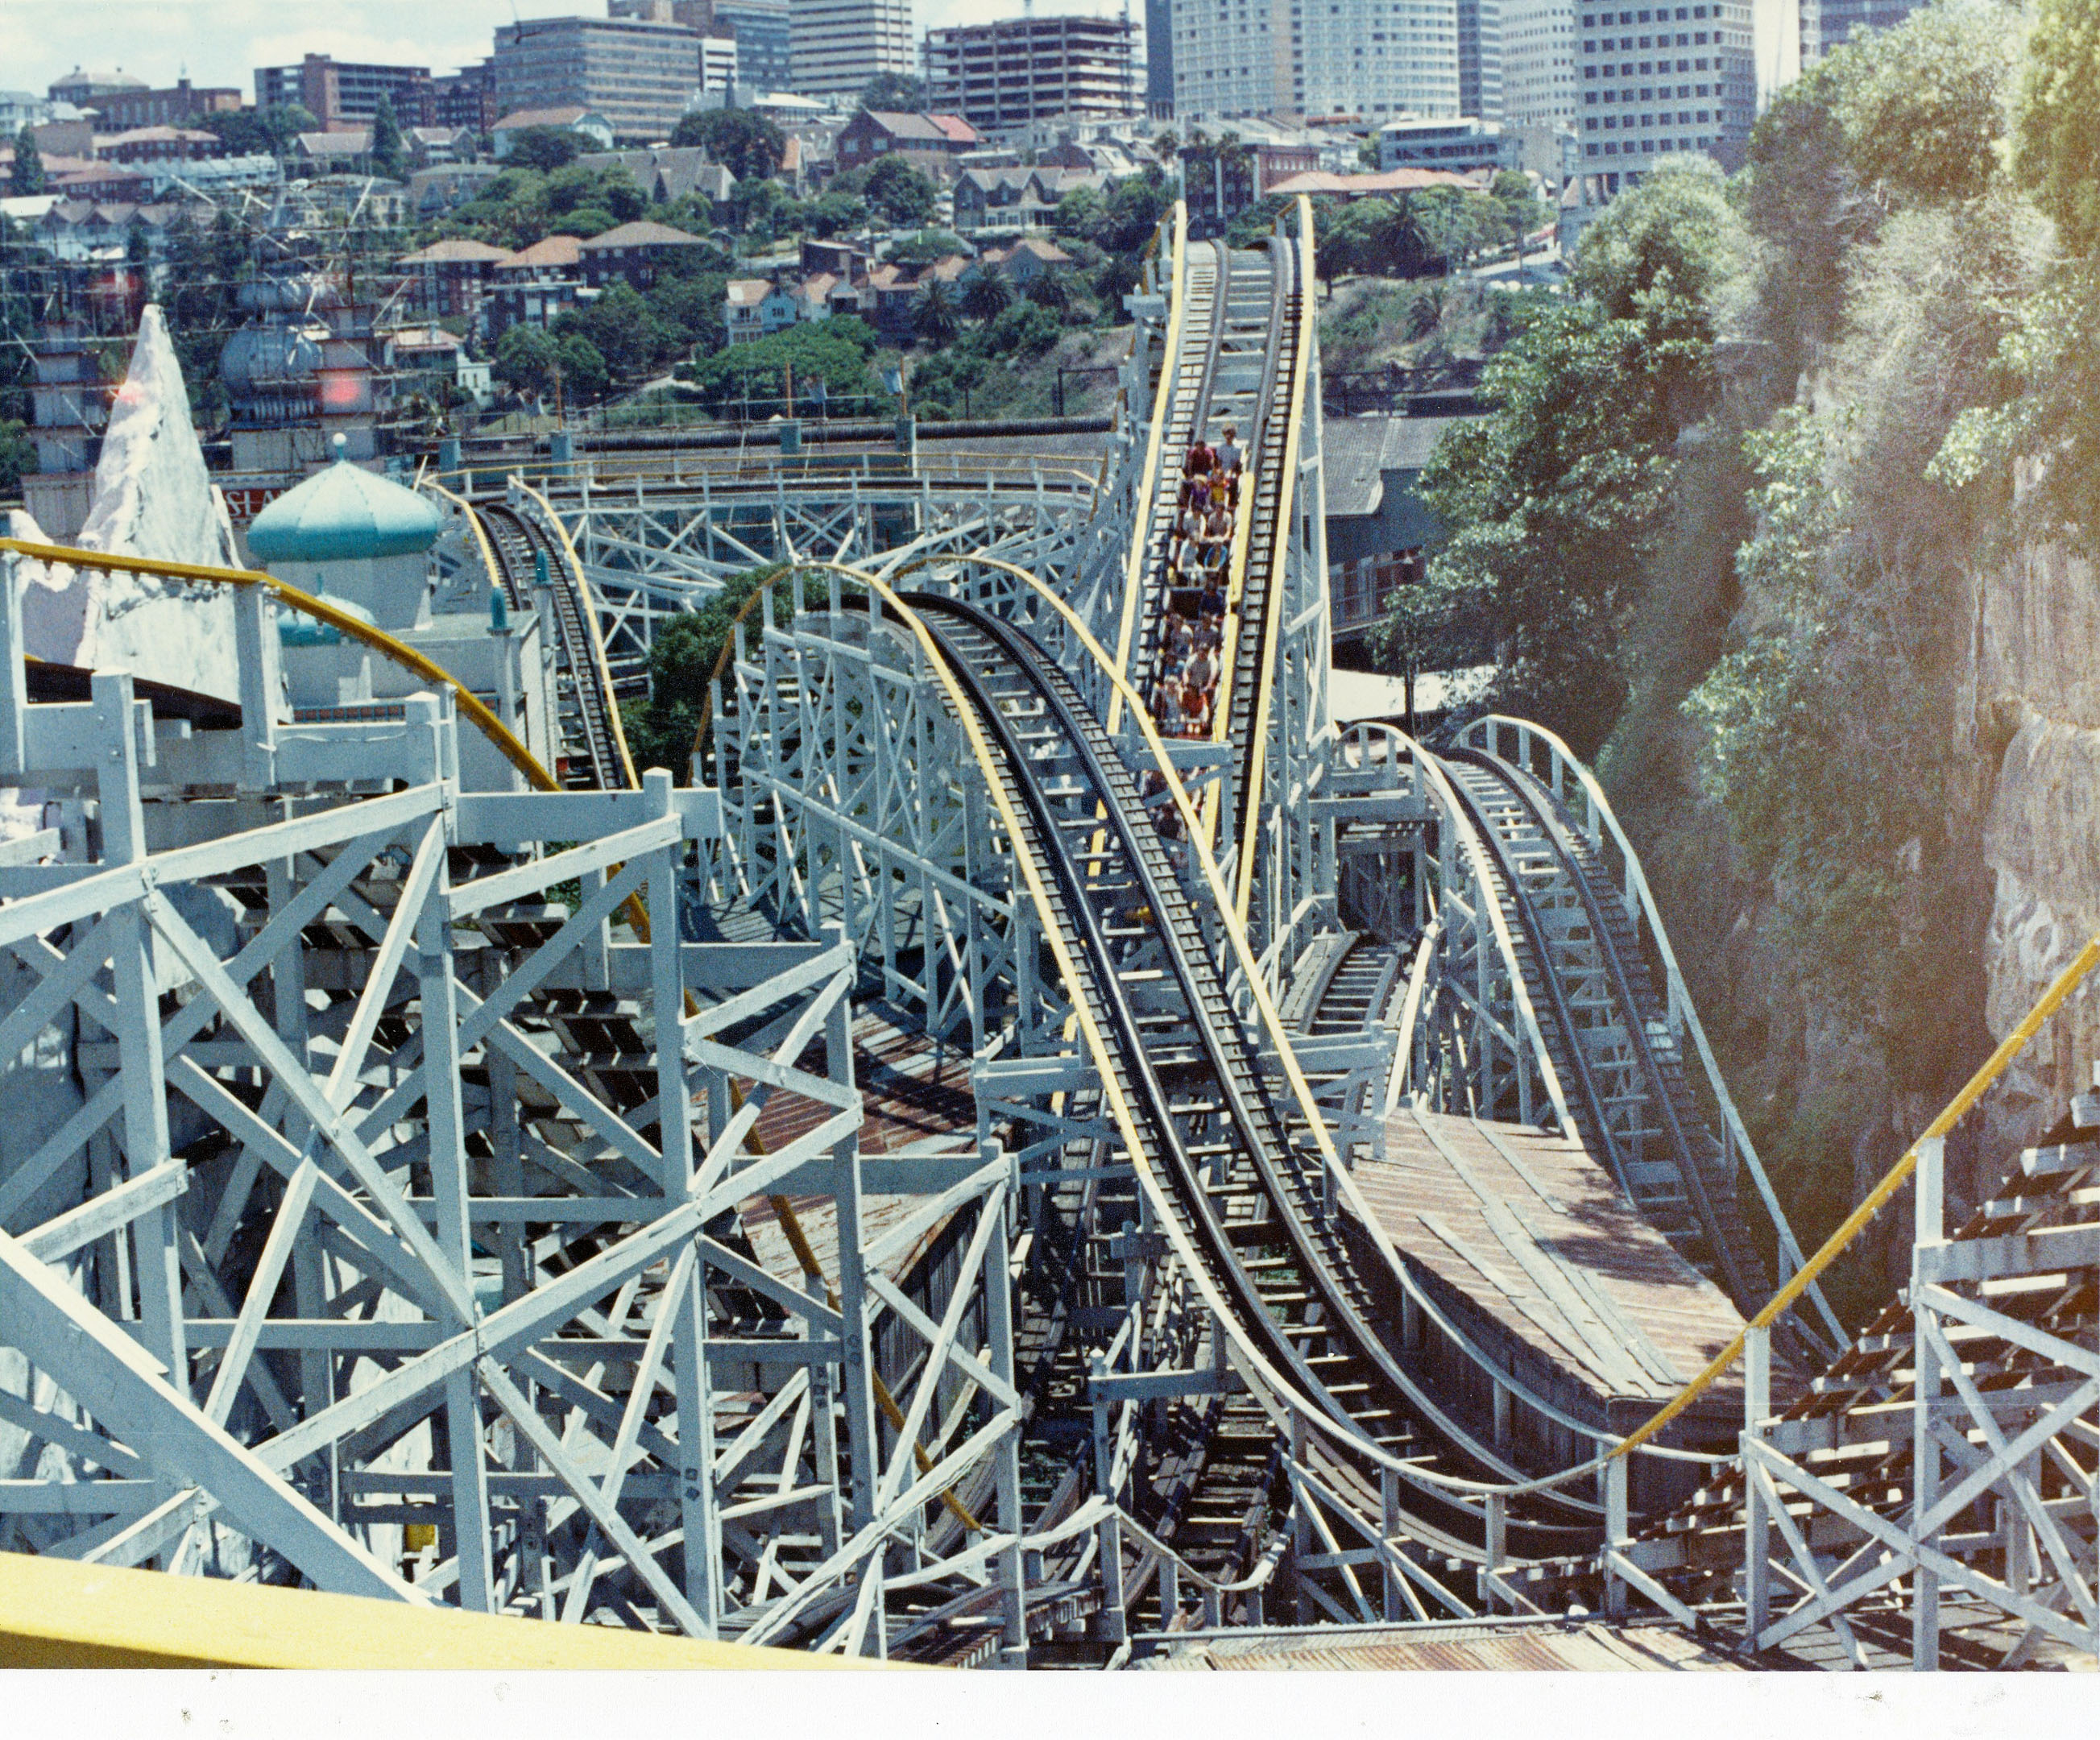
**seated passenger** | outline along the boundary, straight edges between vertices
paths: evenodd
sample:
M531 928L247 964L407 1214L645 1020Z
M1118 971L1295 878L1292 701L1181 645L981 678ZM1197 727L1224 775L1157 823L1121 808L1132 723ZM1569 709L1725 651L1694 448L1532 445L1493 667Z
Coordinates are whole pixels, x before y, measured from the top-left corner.
M1229 475L1236 476L1242 470L1244 462L1242 453L1237 444L1237 426L1228 424L1224 428L1221 439L1214 451L1220 466Z
M1192 683L1184 685L1180 699L1184 722L1183 735L1199 738L1208 735L1211 727L1211 710L1210 699L1203 689Z
M1219 633L1222 632L1222 622L1227 611L1227 602L1221 587L1221 576L1214 572L1206 576L1202 593L1198 600L1199 620L1207 620L1219 625Z
M1216 467L1216 451L1207 443L1199 432L1195 438L1185 461L1184 475L1189 476L1206 476Z
M1233 528L1232 518L1221 500L1215 500L1205 523L1203 541L1206 560L1214 570L1222 570L1229 559Z
M1152 701L1152 712L1155 727L1162 735L1178 735L1180 723L1175 685L1163 678L1155 685Z
M1218 668L1206 652L1198 651L1187 662L1183 669L1184 681L1208 693L1214 693L1218 677Z

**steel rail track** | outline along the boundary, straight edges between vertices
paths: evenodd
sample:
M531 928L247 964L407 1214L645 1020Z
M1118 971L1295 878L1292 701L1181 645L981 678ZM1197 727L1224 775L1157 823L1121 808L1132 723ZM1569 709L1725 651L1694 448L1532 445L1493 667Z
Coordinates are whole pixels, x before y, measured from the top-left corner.
M920 593L903 598L922 618L1004 761L999 775L1029 837L1014 843L1042 866L1080 983L1070 988L1092 1009L1113 1044L1112 1066L1126 1102L1140 1111L1140 1160L1160 1181L1211 1284L1268 1362L1327 1417L1321 1461L1347 1474L1352 1441L1430 1466L1451 1452L1425 1437L1393 1357L1370 1325L1374 1305L1355 1268L1317 1166L1307 1166L1262 1077L1258 1051L1235 1018L1196 912L1182 893L1165 844L1140 815L1137 784L1070 681L1018 631L954 599ZM1404 1530L1434 1552L1476 1557L1480 1518L1468 1505L1414 1486ZM1521 1557L1546 1557L1580 1543L1586 1531L1544 1517L1551 1501L1511 1508L1507 1548ZM1358 1467L1349 1482L1375 1516L1377 1477Z
M1657 1053L1648 1029L1661 1007L1637 956L1630 968L1608 904L1594 887L1590 868L1548 797L1519 768L1486 752L1459 748L1445 753L1454 788L1467 807L1515 894L1514 914L1547 978L1554 1018L1577 1062L1581 1097L1596 1128L1582 1133L1607 1155L1619 1148L1569 1004L1551 966L1548 934L1506 839L1485 805L1491 795L1512 802L1551 857L1555 879L1577 899L1599 962L1617 1027L1623 1032L1644 1092L1647 1122L1659 1127L1667 1162L1683 1195L1679 1200L1664 1199L1630 1172L1635 1156L1618 1151L1616 1168L1629 1195L1687 1259L1720 1284L1746 1314L1760 1308L1771 1288L1727 1181L1713 1177L1699 1142L1718 1157L1721 1146L1696 1113L1681 1070L1671 1071ZM1691 1224L1670 1212L1681 1203L1692 1215Z
M521 611L532 607L537 557L544 557L552 596L562 734L568 753L559 773L564 784L572 789L626 789L625 771L620 763L611 718L616 700L606 687L585 612L595 607L581 598L562 550L532 517L505 505L476 504L502 575L510 607Z

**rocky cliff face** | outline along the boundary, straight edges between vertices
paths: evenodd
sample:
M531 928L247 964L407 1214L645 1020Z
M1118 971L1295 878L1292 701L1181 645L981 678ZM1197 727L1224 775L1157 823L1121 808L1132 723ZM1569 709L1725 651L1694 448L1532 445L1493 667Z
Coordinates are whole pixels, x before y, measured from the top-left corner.
M2054 546L2032 548L1978 581L1973 656L1977 751L1992 780L1982 850L1996 882L1985 950L1988 1024L1995 1037L2009 1032L2085 942L2100 933L2100 576L2092 562ZM2093 987L2061 1013L2016 1065L1989 1110L1992 1133L2010 1141L2027 1141L2059 1113L2063 1096L2089 1084L2100 1049L2100 987Z

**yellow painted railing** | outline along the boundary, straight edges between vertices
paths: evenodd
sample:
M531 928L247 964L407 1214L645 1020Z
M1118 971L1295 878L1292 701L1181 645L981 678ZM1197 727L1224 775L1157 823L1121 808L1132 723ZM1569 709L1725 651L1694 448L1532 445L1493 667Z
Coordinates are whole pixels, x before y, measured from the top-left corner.
M1681 1393L1608 1453L1612 1457L1623 1456L1647 1442L1695 1402L1740 1358L1750 1330L1767 1328L1798 1301L1911 1177L1917 1165L1919 1146L1947 1135L2100 962L2100 936L2089 942L2040 999L1920 1137L1808 1261Z
M366 1598L77 1563L67 1559L0 1553L0 1668L138 1668L575 1670L831 1670L890 1667L889 1663L692 1640L611 1627L471 1614Z

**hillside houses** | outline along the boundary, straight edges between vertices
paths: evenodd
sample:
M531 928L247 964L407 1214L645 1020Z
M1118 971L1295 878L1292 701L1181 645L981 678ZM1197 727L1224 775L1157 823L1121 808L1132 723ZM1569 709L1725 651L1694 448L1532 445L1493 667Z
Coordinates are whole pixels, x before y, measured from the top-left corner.
M871 262L858 250L839 242L805 242L798 267L768 277L732 280L726 289L725 322L730 344L750 342L802 322L845 315L858 316L891 341L910 339L921 303L931 286L938 283L960 296L968 277L974 272L998 273L1021 289L1043 273L1074 266L1073 258L1045 236L1023 236L1008 247L986 250L974 260L952 253L927 263Z
M966 169L958 176L954 192L954 223L958 233L968 235L982 232L1019 232L1052 227L1060 201L1070 193L1083 189L1100 191L1110 178L1099 169L1039 166Z

